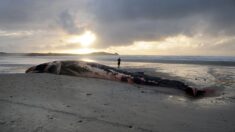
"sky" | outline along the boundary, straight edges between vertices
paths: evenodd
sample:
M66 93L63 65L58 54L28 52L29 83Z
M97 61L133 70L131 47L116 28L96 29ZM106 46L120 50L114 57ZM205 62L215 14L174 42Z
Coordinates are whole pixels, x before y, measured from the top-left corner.
M234 15L235 9L235 0L0 0L0 52L41 52L46 53L50 52L69 53L85 53L97 51L116 52L124 55L190 55L235 56L235 19Z

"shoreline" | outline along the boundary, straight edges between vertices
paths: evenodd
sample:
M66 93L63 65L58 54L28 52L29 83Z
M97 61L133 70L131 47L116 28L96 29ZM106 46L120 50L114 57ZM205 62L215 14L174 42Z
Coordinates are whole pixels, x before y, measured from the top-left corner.
M206 103L202 101L210 100L210 97L196 100L193 100L185 96L181 91L157 87L156 88L129 84L100 79L76 77L46 74L0 74L0 124L0 130L5 131L15 131L19 132L28 131L112 131L138 131L142 132L155 131L214 131L235 131L235 126L234 112L235 104L234 99L230 99L232 102L226 101L221 103L215 101Z

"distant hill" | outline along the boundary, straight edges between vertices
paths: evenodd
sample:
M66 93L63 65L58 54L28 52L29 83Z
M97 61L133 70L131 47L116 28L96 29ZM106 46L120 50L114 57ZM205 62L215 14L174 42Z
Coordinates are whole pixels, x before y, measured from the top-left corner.
M92 52L94 53L86 54L87 55L120 55L118 53L114 53L102 52Z
M8 54L4 52L0 52L0 56L4 56Z
M26 53L25 56L67 56L76 55L78 54L74 54L60 53Z
M0 52L0 54L7 54L4 52Z
M78 54L62 53L12 53L0 52L0 56L79 56L77 55L82 56L94 56L109 55L119 55L118 53L114 53L102 52L95 52L87 54Z
M118 55L118 53L114 53L102 52L92 52L94 53L84 54L76 54L62 53L30 53L24 54L27 56L69 56L84 55Z

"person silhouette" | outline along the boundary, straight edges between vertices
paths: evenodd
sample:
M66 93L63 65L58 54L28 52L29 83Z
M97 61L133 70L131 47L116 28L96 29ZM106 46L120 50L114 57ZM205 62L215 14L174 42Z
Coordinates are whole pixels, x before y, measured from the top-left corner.
M118 64L117 62L118 68L120 68L121 60L120 56L117 60Z

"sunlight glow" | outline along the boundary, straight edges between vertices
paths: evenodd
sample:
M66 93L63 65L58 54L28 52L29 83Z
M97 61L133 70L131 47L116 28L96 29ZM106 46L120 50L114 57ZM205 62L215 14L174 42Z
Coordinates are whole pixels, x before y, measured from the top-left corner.
M96 61L89 58L83 58L80 60L87 62L96 62Z
M74 44L78 43L81 44L82 47L88 47L95 42L96 38L96 35L90 31L86 31L84 34L80 35L75 35L71 37L66 41L69 43L76 43Z

